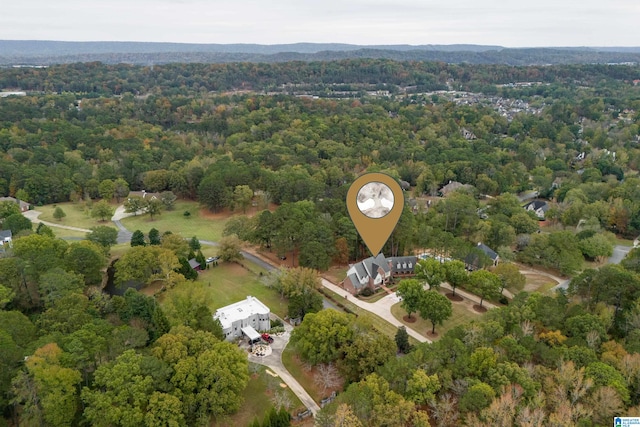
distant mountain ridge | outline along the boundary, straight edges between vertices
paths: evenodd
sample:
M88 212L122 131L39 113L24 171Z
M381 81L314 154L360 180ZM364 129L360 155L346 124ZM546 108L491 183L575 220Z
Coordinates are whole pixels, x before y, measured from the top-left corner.
M58 63L83 62L127 63L148 65L172 62L204 62L208 63L231 62L279 62L296 60L305 61L320 61L359 58L384 58L396 60L439 61L454 63L497 63L515 65L581 63L603 63L640 62L640 47L564 47L542 48L506 48L501 46L465 44L443 45L359 45L335 43L303 43L268 45L254 44L213 44L126 42L82 42L23 40L0 40L0 65L48 65Z
M183 52L263 54L267 55L288 52L311 54L326 51L352 51L366 49L401 51L417 50L440 51L475 51L500 50L505 48L498 46L490 46L466 44L442 45L361 45L334 43L301 43L268 45L258 44L206 44L184 43L140 42L79 42L57 41L27 40L0 40L0 55L66 55L112 53L172 53Z

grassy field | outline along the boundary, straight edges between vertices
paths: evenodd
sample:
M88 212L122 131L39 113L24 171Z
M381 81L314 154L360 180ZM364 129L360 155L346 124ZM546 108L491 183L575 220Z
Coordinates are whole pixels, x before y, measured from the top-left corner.
M328 289L323 289L326 293L333 296L336 300L341 302L344 306L348 308L353 312L358 314L358 315L369 319L376 330L377 330L393 339L395 338L398 328L393 325L382 318L357 306L349 301L344 299L344 297ZM412 345L418 344L417 340L410 336L409 339Z
M212 427L236 427L248 426L256 417L262 422L264 416L274 405L272 401L276 392L280 394L285 393L285 395L291 403L289 410L290 414L295 414L305 409L304 406L293 392L288 388L281 388L279 379L273 377L266 373L266 367L250 363L250 372L256 372L250 375L249 383L243 394L245 402L237 413L226 417L225 418L211 424Z
M72 241L84 240L87 233L78 231L70 230L54 227L50 227L56 237L62 239ZM38 225L34 225L33 229L36 230L37 226Z
M85 205L81 202L75 203L68 202L50 205L40 206L36 208L36 210L42 212L38 218L41 220L57 224L87 229L100 225L105 225L114 226L110 221L102 222L90 217L89 213L85 210ZM58 220L53 217L53 212L58 205L63 210L66 215L63 219ZM116 205L112 205L115 211Z
M438 333L438 337L433 337L429 336L430 339L437 339L442 336L451 329L459 325L475 320L481 320L484 315L471 311L468 307L466 303L457 303L453 302L453 314L448 320L444 322L442 326L436 324L436 332ZM404 322L403 317L407 315L407 312L401 307L401 303L397 303L391 307L391 311L394 317L409 327L424 335L428 332L431 332L432 326L431 322L423 319L416 313L411 315L418 320L413 323Z
M223 263L216 267L213 267L200 273L198 280L204 283L210 291L213 302L209 308L213 311L219 308L242 300L250 295L255 297L268 306L272 312L281 317L285 317L287 312L287 301L281 298L277 292L267 287L260 281L258 276L237 264L227 264Z
M195 236L202 240L207 240L216 241L220 240L227 218L221 218L207 217L202 215L197 202L182 201L178 201L172 211L164 211L152 220L148 214L129 217L123 219L122 223L129 231L141 230L143 233L147 234L151 228L156 228L162 233L169 231L187 238ZM186 217L183 215L185 211L190 211L190 216Z
M625 239L617 237L616 240L616 244L619 245L630 247L634 246L633 245L633 240Z

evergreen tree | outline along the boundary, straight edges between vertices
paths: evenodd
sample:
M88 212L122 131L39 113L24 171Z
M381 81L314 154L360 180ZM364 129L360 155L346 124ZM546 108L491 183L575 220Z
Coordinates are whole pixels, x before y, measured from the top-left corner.
M278 425L282 427L287 427L291 425L291 416L289 412L283 407L280 407L280 409L278 412L278 417L279 423Z
M131 247L140 246L146 246L145 238L143 233L139 230L135 230L132 235L130 243Z
M183 257L179 257L179 261L181 265L177 272L183 275L186 279L190 280L194 280L198 277L198 273L194 270L191 267L187 259Z
M196 261L199 263L202 270L206 269L206 260L204 256L200 250L198 250L197 254L195 257Z
M201 249L201 245L199 241L196 236L194 236L190 239L189 244L189 246L192 251L197 251Z
M161 240L159 230L155 229L157 228L152 228L149 232L148 236L150 245L159 245L161 244Z
M54 211L53 213L53 217L59 221L61 221L65 216L66 218L66 214L63 209L59 206L57 206Z
M406 354L411 350L411 346L409 342L409 336L406 330L406 327L403 326L398 328L398 330L395 336L396 346L397 344L398 349L401 353Z

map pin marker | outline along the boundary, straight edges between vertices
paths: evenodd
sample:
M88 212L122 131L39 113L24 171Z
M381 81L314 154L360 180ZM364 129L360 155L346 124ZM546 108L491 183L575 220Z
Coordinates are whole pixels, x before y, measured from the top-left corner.
M397 181L390 176L382 173L367 173L357 178L349 188L346 201L349 214L359 234L374 257L378 255L393 231L402 213L404 206L404 196L403 191Z

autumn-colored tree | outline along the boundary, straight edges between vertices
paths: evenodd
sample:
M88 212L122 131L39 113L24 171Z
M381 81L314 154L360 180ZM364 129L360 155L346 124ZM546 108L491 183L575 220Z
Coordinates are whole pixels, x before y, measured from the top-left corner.
M70 425L74 419L78 408L77 393L77 387L81 380L81 375L77 370L65 367L62 361L63 351L54 343L50 343L36 350L32 356L28 357L25 363L26 371L21 371L13 381L12 391L14 396L13 403L22 406L20 417L24 424L61 426Z
M334 256L334 261L339 264L344 265L348 264L349 258L349 246L345 237L339 237L336 241L335 245L336 249L336 252Z

